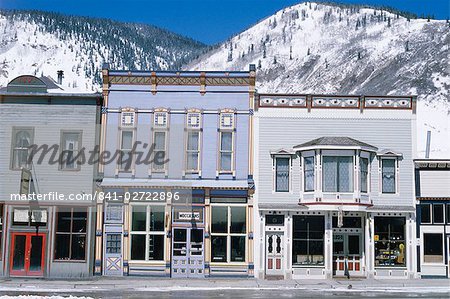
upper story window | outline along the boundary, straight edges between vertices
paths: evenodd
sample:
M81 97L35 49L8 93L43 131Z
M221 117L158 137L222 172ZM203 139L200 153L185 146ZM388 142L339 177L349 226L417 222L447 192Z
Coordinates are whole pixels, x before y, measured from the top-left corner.
M305 157L303 158L304 164L303 168L304 176L304 190L305 192L314 191L314 187L315 169L314 160L315 160L314 156L308 156L310 157Z
M12 144L12 155L11 168L19 170L23 167L26 168L30 168L29 161L29 148L33 142L33 128L19 128L13 127Z
M278 192L289 192L289 187L290 167L290 163L291 159L288 157L276 157L275 160L275 191Z
M387 158L383 158L382 160L381 158L381 165L382 187L382 193L386 193L389 194L396 193L396 159Z
M78 170L82 167L78 160L78 155L81 148L81 132L67 132L63 131L61 134L61 149L62 151L60 168L63 170Z
M353 172L354 174L353 157L351 156L323 156L323 192L353 192Z
M369 159L367 158L360 157L360 191L364 193L367 193L368 191L368 177Z
M154 153L155 157L152 164L152 170L155 172L165 172L167 169L166 165L168 142L169 116L168 110L163 108L158 108L160 109L155 109L153 117L153 133Z
M132 158L133 160L132 151L133 141L134 135L134 131L132 130L121 130L120 143L120 148L119 169L121 171L130 171L132 164Z
M421 223L431 223L431 205L429 204L422 204L420 205L421 217Z
M186 164L185 166L186 172L193 173L198 173L200 170L200 160L201 128L201 112L197 110L192 110L187 113L186 118L187 137L186 142Z
M220 113L219 141L219 172L225 173L229 173L233 172L234 168L234 131L235 119L234 111L226 109Z

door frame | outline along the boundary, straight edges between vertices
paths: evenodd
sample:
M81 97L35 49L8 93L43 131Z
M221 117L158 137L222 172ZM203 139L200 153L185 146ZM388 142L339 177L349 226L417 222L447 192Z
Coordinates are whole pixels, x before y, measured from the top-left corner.
M9 265L9 276L26 277L43 277L45 272L45 261L46 263L45 256L47 242L46 233L26 232L11 232L10 258ZM31 236L42 236L41 265L41 271L29 271L30 264L31 244ZM15 241L15 237L21 235L25 235L25 241L24 270L13 270L13 264Z
M362 276L364 273L363 269L364 265L364 233L361 231L351 231L345 232L337 231L333 231L333 239L332 243L333 247L332 254L333 276L343 276L345 272L344 267L341 271L339 264L343 262L341 259L338 259L338 256L344 256L344 260L349 257L348 249L349 245L349 236L359 236L359 260L352 259L348 259L350 269L350 262L352 270L348 269L350 275ZM334 242L335 244L334 237L336 235L341 235L343 238L343 254L334 254ZM355 270L357 263L359 267L359 270ZM351 255L354 257L355 255Z

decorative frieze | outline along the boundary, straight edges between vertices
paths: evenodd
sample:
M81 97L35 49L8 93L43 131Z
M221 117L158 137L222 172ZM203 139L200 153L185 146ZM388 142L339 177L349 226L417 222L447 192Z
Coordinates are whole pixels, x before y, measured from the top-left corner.
M412 107L412 101L410 97L366 97L365 100L364 104L364 108L382 108L403 109L411 109Z
M306 108L306 96L302 96L300 97L278 97L261 97L259 102L259 106L262 107L267 107L265 106L272 107L270 106L279 107L289 107L302 108Z
M335 97L313 96L312 99L312 107L315 108L359 108L359 97Z

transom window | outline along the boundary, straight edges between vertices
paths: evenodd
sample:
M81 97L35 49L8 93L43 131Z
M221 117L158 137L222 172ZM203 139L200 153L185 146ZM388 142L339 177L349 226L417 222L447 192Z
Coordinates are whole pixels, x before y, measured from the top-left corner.
M165 207L162 205L132 205L132 220L130 233L131 241L131 260L152 261L160 261L164 260L164 252L165 244L164 246L165 228Z
M12 169L20 169L23 167L30 168L29 161L29 148L33 142L33 128L13 128L12 143L12 158L11 165Z
M130 109L126 109L126 111L122 111L121 114L121 127L127 128L125 127L134 127L136 122L136 116L134 110Z
M211 262L245 262L247 225L246 206L224 206L214 205L212 208L211 231Z
M154 114L154 121L153 123L155 128L167 128L168 126L168 112L166 111L155 111Z
M86 259L87 238L87 208L59 208L56 217L57 218L56 229L55 249L54 256L55 260L63 260L72 261L70 260L83 261Z
M353 192L353 174L354 170L353 163L353 156L323 156L323 192Z
M426 263L443 263L444 259L443 242L443 234L439 233L423 233L423 251L424 249L423 262Z
M420 205L421 217L421 223L431 223L431 205L429 204L422 204Z

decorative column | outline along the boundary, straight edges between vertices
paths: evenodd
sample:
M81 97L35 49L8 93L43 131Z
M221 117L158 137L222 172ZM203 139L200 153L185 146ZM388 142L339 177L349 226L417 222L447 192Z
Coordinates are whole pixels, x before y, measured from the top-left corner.
M210 195L210 190L209 188L205 188L205 216L204 223L205 221L204 244L205 248L204 257L204 264L205 266L204 271L205 277L211 276L210 275L211 251L211 240L210 236L211 228L211 216Z
M96 214L95 212L96 217L95 240L95 256L94 275L102 275L102 270L103 248L103 198L98 195L96 205ZM101 188L97 188L97 194L102 194L99 192L102 192Z
M327 279L331 279L333 275L333 239L332 218L332 213L331 211L327 211L326 213L325 211L325 234L324 238L325 248L325 255L324 259L325 263L325 276Z

